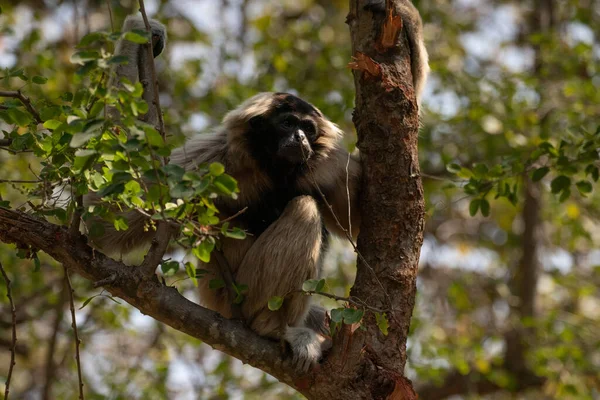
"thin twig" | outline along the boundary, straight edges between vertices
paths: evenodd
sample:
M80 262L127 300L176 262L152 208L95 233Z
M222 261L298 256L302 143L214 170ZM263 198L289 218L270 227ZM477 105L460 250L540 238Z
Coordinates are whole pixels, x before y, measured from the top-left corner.
M371 306L365 302L353 296L349 297L344 297L324 292L316 291L305 291L299 290L296 292L306 293L304 294L311 295L315 294L322 296L333 299L339 301L344 301L355 305L361 307L368 309L375 312L382 313L391 311L386 309L386 310Z
M351 200L349 186L349 166L351 157L351 153L349 151L345 170L346 174L346 186L347 202L348 208L347 206L348 214L348 229L351 235L352 231L351 206Z
M232 215L220 221L220 224L230 221L242 214L248 210L248 207L244 207L244 208Z
M65 281L68 290L72 324L75 340L75 356L77 367L79 386L79 399L84 400L84 395L83 388L84 384L83 382L81 366L80 349L80 345L81 341L79 338L76 319L75 313L74 298L74 291L72 287L67 267L64 266Z
M357 255L361 261L372 273L376 281L381 288L391 308L392 303L387 292L378 277L374 270L366 260L358 249L353 239L351 234L348 229L343 226L335 213L331 204L327 200L325 195L322 191L317 181L312 168L307 164L310 175L314 185L320 196L325 205L327 206L337 225L344 233L348 241L349 241ZM306 162L308 160L305 154L303 153Z
M20 89L16 91L0 91L0 97L16 98L20 100L21 102L27 109L34 118L38 124L43 122L39 114L32 105L30 99L21 93Z
M11 358L5 385L5 400L8 400L9 396L11 379L14 366L16 364L15 357L17 337L16 329L17 321L16 314L16 310L13 299L11 289L11 282L8 276L1 263L0 264L0 271L5 281L7 290L7 297L8 297L11 309L12 321L12 338L10 350L11 350Z
M0 183L39 183L42 181L38 180L8 180L0 179Z
M109 14L110 21L111 25L111 32L113 32L115 31L114 26L113 16L111 7L110 2L110 0L108 0L106 1Z

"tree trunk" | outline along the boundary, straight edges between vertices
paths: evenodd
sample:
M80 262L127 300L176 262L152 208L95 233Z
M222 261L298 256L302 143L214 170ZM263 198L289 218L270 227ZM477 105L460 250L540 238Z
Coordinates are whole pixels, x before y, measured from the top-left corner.
M314 384L304 394L313 399L416 399L411 383L402 376L406 360L406 342L415 298L418 263L423 237L424 215L424 203L417 148L418 130L418 109L412 84L409 47L404 32L400 32L398 43L384 52L380 52L376 43L381 33L385 16L371 13L363 8L369 1L351 0L348 21L351 33L353 54L358 60L359 68L354 71L356 91L356 107L354 115L363 172L362 190L360 202L362 220L357 248L364 259L359 258L356 280L351 295L368 301L369 305L388 310L389 330L386 336L378 328L374 313L367 313L362 322L367 330L346 328L334 339L335 345L320 373L315 374ZM376 77L360 67L361 58L378 66L380 74Z

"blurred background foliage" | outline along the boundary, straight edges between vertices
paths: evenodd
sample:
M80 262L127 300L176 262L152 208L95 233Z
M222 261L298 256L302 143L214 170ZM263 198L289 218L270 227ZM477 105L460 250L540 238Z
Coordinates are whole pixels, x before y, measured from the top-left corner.
M600 399L600 278L598 169L600 97L600 2L596 0L422 0L414 2L422 14L432 73L423 99L420 150L428 213L406 374L412 379L422 399ZM349 147L355 140L351 119L355 86L346 65L351 56L346 17L348 0L147 0L147 12L167 25L170 39L165 53L156 60L167 132L176 140L212 129L227 111L257 91L292 91L308 99L346 131ZM82 363L87 399L299 398L291 389L261 373L149 318L73 276L77 307L97 294L77 315L82 343ZM38 108L88 84L70 60L81 37L95 30L119 30L125 16L138 11L136 0L24 0L2 2L0 18L0 68L4 69L0 90L22 90ZM12 280L18 320L17 361L11 387L12 399L76 398L77 378L67 298L60 266L40 254L40 264L17 258L14 248L0 243L0 259ZM14 206L27 205L33 185L6 181L35 179L41 161L29 153L0 148L0 195ZM327 290L345 296L354 279L354 254L341 242L334 242L326 262ZM2 280L0 284L0 377L7 377L10 352L10 313ZM189 297L197 300L193 286L184 271L165 279ZM25 75L46 77L37 83L7 77L22 68ZM28 129L0 123L4 131ZM15 104L12 99L0 99L0 107Z

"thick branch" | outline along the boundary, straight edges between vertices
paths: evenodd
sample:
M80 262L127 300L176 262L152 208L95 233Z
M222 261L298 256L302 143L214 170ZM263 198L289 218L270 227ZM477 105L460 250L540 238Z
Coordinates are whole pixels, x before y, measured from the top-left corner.
M94 282L115 275L115 279L106 289L113 295L123 299L144 313L176 329L199 339L215 348L269 373L284 383L297 388L296 381L300 378L292 367L291 359L283 357L277 343L260 337L246 327L239 321L225 319L218 314L188 300L179 293L176 288L164 286L155 279L147 279L141 269L128 267L97 252L87 245L83 236L73 238L69 233L67 228L54 225L42 219L17 211L0 208L0 241L25 245L44 251L69 269Z

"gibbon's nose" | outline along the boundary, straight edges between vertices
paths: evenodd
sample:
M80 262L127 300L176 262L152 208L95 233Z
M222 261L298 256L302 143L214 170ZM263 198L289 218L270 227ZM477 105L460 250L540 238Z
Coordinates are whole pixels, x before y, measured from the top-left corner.
M302 143L303 143L308 140L307 139L305 134L302 130L298 129L294 134L294 138L297 142Z

